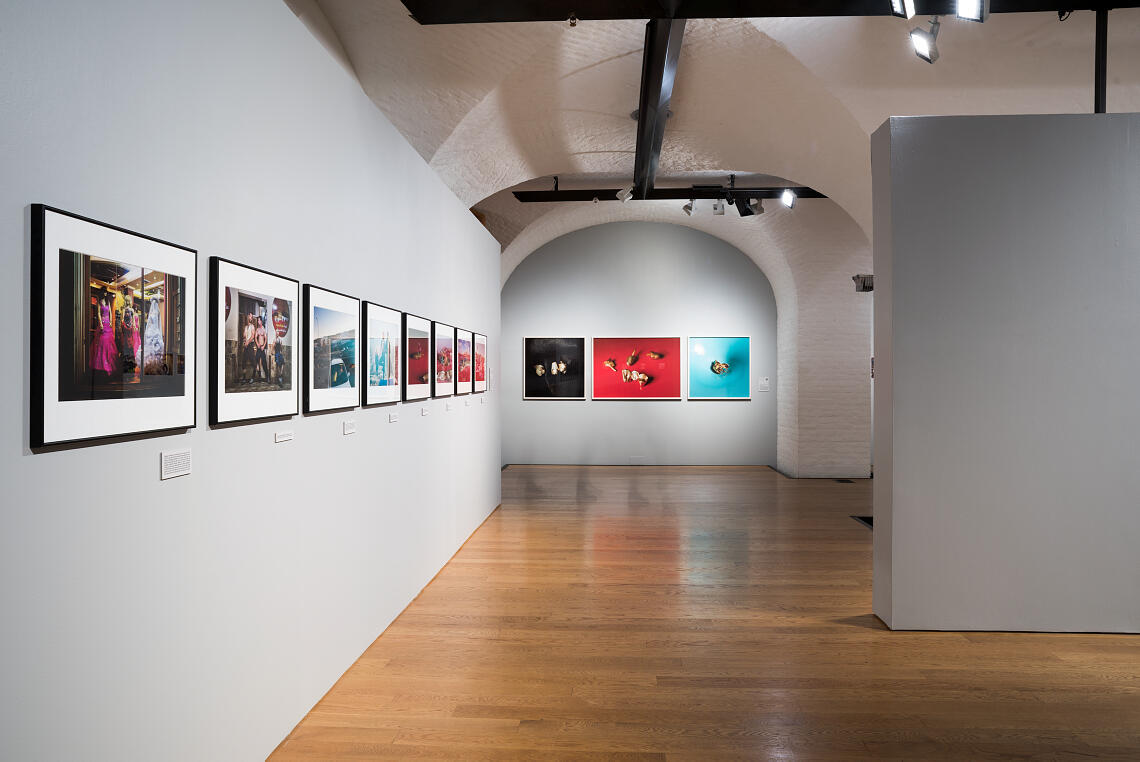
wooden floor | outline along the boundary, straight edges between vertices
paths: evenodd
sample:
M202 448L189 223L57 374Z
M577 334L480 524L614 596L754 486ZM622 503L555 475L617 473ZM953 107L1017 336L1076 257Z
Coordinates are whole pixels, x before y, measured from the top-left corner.
M415 758L449 759L902 759L1091 758L1140 760L1140 638L1131 636L888 632L871 614L871 532L848 515L870 513L870 481L788 480L765 468L512 467L503 473L503 504L409 608L397 619L279 747L272 760Z

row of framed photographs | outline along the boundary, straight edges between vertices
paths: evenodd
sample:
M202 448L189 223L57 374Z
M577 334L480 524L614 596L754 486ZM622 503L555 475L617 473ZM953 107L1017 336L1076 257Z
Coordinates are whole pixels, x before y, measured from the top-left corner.
M302 403L305 414L481 392L487 389L487 336L312 285L214 256L210 260L210 425L297 414L297 335L291 318L300 295L303 315L300 349L303 353Z
M195 421L197 251L44 205L32 205L31 447L194 427ZM300 395L305 413L487 391L487 337L305 283L214 256L209 261L209 376L211 425L297 415ZM299 303L303 317L299 327L295 322Z
M586 399L587 369L592 379L592 398L596 400L681 400L683 365L688 365L688 400L750 400L750 336L688 337L687 352L683 355L681 337L593 337L589 343L586 337L527 337L523 339L523 399ZM586 351L588 343L591 347L591 360L587 362Z

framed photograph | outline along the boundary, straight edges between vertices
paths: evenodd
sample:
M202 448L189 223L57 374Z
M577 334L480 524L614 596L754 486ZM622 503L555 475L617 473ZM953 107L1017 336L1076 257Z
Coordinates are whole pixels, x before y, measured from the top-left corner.
M586 337L528 337L523 339L523 399L585 399L585 374L586 370L585 353Z
M305 413L354 408L359 404L360 398L357 375L360 353L358 335L361 326L360 303L356 298L307 284L303 293L305 318L304 329L305 360L304 409Z
M593 338L592 370L594 399L626 399L680 400L682 363L680 337L623 337L619 338Z
M473 332L457 329L456 334L455 360L456 368L456 394L467 394L473 392Z
M363 346L366 353L367 381L363 388L365 406L398 402L401 398L401 351L402 313L365 300L362 305L363 313Z
M404 356L406 360L406 370L404 376L404 401L427 399L431 396L432 382L431 323L428 319L405 313L404 318Z
M474 344L473 373L473 392L478 393L487 391L488 386L487 379L487 336L476 333L473 340Z
M211 425L293 415L298 413L298 331L293 324L299 300L299 281L217 257L209 259L210 302L209 421Z
M444 397L453 395L455 391L455 328L449 325L433 321L432 326L433 389L433 397Z
M33 447L133 434L192 428L195 424L196 278L197 255L194 250L43 205L32 205L32 294L30 378L31 401L30 438Z
M688 337L688 398L692 400L750 400L750 337Z

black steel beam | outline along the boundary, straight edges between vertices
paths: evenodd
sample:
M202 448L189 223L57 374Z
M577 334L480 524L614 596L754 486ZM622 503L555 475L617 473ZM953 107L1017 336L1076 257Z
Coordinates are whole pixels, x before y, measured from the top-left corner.
M652 19L647 24L643 57L634 167L634 199L645 199L653 187L659 161L686 20Z
M655 188L650 190L646 196L646 200L677 200L729 198L778 199L786 189L792 190L799 199L810 198L828 198L823 194L809 187L797 186L788 186L753 188L733 188L710 186L697 186L689 188ZM561 202L616 201L620 189L616 188L600 189L518 191L513 193L517 200L524 203Z
M1107 25L1108 9L1102 8L1096 10L1095 25L1095 62L1094 85L1094 113L1101 114L1106 112L1107 104L1106 100L1107 78Z
M470 23L565 21L572 15L581 20L733 18L857 16L891 16L890 0L533 0L522 2L518 0L402 0L413 18L424 25ZM1140 7L1140 2L1092 2L1074 3L1063 0L991 0L991 13L1048 12ZM955 15L956 0L915 0L917 15Z

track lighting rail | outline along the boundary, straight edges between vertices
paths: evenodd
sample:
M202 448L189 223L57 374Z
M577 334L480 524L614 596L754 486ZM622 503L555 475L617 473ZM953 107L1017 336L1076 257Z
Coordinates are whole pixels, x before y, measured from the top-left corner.
M791 186L747 188L729 188L721 186L698 186L671 188L653 188L647 193L646 200L739 199L780 199L786 190L791 190L797 198L828 198L823 194L809 187ZM561 202L617 201L619 188L608 189L578 189L554 190L516 191L512 194L522 203Z
M469 23L518 22L582 20L736 18L858 16L892 16L890 0L556 0L532 0L528 3L511 0L403 0L413 19L424 25ZM1062 0L991 0L989 13L1015 13L1093 10L1140 7L1140 2L1096 2L1074 3ZM952 16L956 13L957 0L914 0L916 16Z

